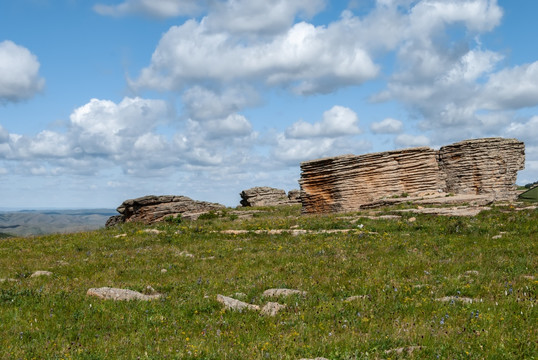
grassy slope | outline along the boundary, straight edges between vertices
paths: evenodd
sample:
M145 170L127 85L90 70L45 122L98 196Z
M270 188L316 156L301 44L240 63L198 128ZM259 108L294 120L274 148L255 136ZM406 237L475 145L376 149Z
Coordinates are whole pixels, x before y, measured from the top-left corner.
M157 235L144 233L142 226L132 225L86 233L0 240L0 278L19 278L19 282L0 282L0 358L68 358L87 359L116 358L295 359L321 356L332 359L397 358L396 353L386 354L386 350L414 345L424 347L406 356L410 358L464 358L533 359L538 354L536 293L538 222L538 210L515 211L507 207L499 207L473 218L451 218L416 215L416 222L360 219L365 228L345 234L270 235L260 234L225 235L213 231L230 228L239 229L288 228L294 225L304 229L357 228L357 224L337 216L300 216L298 206L280 209L269 209L250 220L234 220L230 217L174 225L164 224L155 227L165 232ZM278 299L288 308L274 317L263 317L255 312L226 312L215 299L217 294L246 293L246 301L261 305L276 300L262 298L262 291L275 287L284 287L308 291L307 295ZM87 297L86 292L89 287L113 286L142 291L148 284L167 296L162 300L147 302L110 302ZM434 299L451 295L481 299L471 304L440 302ZM34 270L48 270L54 273L53 277L27 278ZM369 299L344 302L351 295L369 295ZM195 258L180 256L182 250L193 254ZM119 233L127 233L126 237L114 238ZM479 274L464 274L475 269Z

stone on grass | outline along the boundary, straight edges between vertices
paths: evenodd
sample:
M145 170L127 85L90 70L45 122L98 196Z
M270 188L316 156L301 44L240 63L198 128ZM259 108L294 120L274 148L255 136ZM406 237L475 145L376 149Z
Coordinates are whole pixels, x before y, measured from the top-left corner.
M443 297L434 299L437 301L444 302L459 302L468 303L472 304L474 302L478 302L479 300L466 297L452 296L447 296Z
M272 289L269 289L265 291L264 290L263 296L272 297L284 296L293 295L304 295L308 294L304 291L282 288L276 288Z
M268 302L261 310L262 315L274 316L281 310L287 307L286 306L275 302Z
M352 302L357 300L361 300L370 299L370 296L368 295L357 295L355 296L351 296L345 299L344 301L347 302Z
M158 234L162 233L163 232L157 229L144 229L143 232L153 234L159 235Z
M9 278L0 278L0 283L7 282L15 282L19 281L17 279Z
M259 311L260 309L261 308L257 305L249 304L245 302L234 299L230 297L221 295L217 295L217 301L221 303L225 306L226 309L233 310L241 311L244 310L250 310Z
M49 271L36 271L29 277L32 278L43 276L51 276L53 273Z
M115 235L114 238L119 238L126 237L127 235L126 233L122 233L122 234Z
M159 294L146 295L139 292L127 289L104 287L100 288L91 288L87 291L87 295L96 297L105 300L123 301L136 300L148 301L160 298L163 295Z
M329 359L322 357L317 357L315 358L302 358L298 360L329 360Z
M387 350L386 349L385 354L392 354L390 353L402 354L405 352L409 354L411 354L414 350L418 350L422 349L422 346L409 346L407 347L403 347Z

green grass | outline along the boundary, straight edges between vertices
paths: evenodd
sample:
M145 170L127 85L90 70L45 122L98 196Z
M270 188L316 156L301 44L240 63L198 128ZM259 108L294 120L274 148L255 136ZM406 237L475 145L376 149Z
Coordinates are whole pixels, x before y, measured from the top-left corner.
M9 238L0 240L0 278L16 278L18 282L0 282L0 359L291 359L323 357L331 359L423 358L460 359L535 359L538 352L537 276L538 210L515 211L514 207L498 206L473 218L462 218L404 214L401 220L370 220L355 214L316 216L301 216L299 206L278 208L262 208L249 219L241 220L226 214L199 220L164 223L155 226L162 234L143 233L144 226L133 224L93 232L25 238ZM143 290L148 284L166 296L160 300L123 302L104 301L86 296L88 288L106 286ZM274 317L263 316L255 312L226 312L216 300L216 294L231 295L237 292L245 293L247 302L263 305L268 301L277 301L288 306ZM218 231L225 229L286 229L290 227L313 230L303 235L252 233L226 236ZM307 295L268 300L261 295L265 289L283 287L307 291ZM471 304L435 301L444 296L468 297L480 300ZM410 354L385 354L386 350L410 346L422 346ZM53 271L52 277L29 278L36 269ZM314 231L323 229L355 229L347 233L321 234ZM351 295L369 295L364 299L348 302L342 301ZM181 256L182 250L194 254L193 258ZM413 223L406 220L412 216L417 218ZM114 238L124 232L127 237ZM478 274L465 274L474 269Z

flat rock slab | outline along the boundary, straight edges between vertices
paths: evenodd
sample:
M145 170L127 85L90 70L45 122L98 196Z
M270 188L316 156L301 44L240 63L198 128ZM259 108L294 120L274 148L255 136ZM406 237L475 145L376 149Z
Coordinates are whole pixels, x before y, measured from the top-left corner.
M307 292L293 289L279 288L275 288L273 289L269 289L265 291L264 290L263 296L272 297L286 296L293 295L303 295L303 296L307 294Z
M386 349L385 354L389 354L393 353L398 354L402 354L405 352L409 354L416 350L421 350L422 348L422 346L409 346L407 347L403 347L387 350Z
M32 278L44 276L51 276L53 273L49 271L36 271L29 277Z
M15 282L19 281L17 279L9 278L0 278L0 283L7 282Z
M269 302L261 308L261 312L263 315L274 316L281 310L285 309L287 305L283 305L275 302Z
M108 300L121 301L138 300L147 301L151 300L158 299L163 295L160 294L146 295L139 292L127 289L114 288L106 287L100 288L91 288L87 291L87 295L96 297L101 299Z
M244 310L250 310L259 311L260 307L257 305L249 304L245 302L229 297L222 295L218 294L220 295L217 295L217 301L223 304L224 305L226 309L233 310L241 311Z
M400 212L407 212L414 213L429 214L443 216L468 216L472 217L477 215L481 212L485 210L490 210L490 207L453 207L449 208L428 208L414 209L410 209L394 210Z
M347 302L351 302L359 300L365 300L370 299L370 296L368 295L357 295L355 296L351 296L345 299L344 301Z
M459 302L472 304L474 302L479 302L479 300L466 297L450 296L446 296L444 297L435 299L436 301L445 302Z

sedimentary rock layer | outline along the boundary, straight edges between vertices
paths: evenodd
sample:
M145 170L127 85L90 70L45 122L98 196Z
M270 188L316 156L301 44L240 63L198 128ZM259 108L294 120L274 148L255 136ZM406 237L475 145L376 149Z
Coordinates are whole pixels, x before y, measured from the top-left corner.
M303 212L312 213L355 211L362 205L388 196L415 195L422 193L444 191L444 183L440 177L435 150L425 147L362 155L347 155L305 162L301 164L302 173L300 181Z
M496 199L513 199L516 195L514 186L518 171L523 169L525 161L524 148L524 143L514 139L491 138L464 141L442 147L439 151L439 168L444 173L448 192L456 194L490 194Z
M266 206L287 205L300 203L299 195L297 190L291 190L287 196L285 190L268 187L255 187L242 191L240 195L242 199L240 202L243 207L258 206Z
M304 213L319 213L357 211L365 204L372 203L384 198L403 196L422 196L427 194L449 192L455 194L488 194L495 199L514 199L514 185L518 171L524 168L524 144L514 139L490 138L464 141L441 148L438 152L426 147L408 149L362 155L346 155L304 162L301 165L301 198Z
M211 211L221 210L226 206L216 203L212 203L200 201L196 201L184 196L176 196L172 195L156 196L151 195L143 197L124 201L116 210L121 214L110 218L106 226L112 226L118 223L127 222L140 222L148 224L159 222L170 216L175 217L180 216L187 219L195 219L202 214Z

